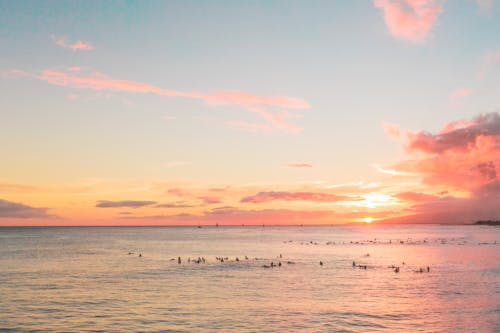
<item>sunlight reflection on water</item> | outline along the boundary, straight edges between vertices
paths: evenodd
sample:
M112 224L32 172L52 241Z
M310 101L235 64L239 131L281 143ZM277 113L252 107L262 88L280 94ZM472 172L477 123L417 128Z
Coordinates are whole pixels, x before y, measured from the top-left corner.
M499 330L500 304L499 229L495 227L473 226L370 226L352 227L263 227L77 228L0 228L0 331L82 331L128 332L132 331L209 332L233 331L244 332L328 332L337 331L360 332L400 331L423 332L492 332ZM206 257L206 263L187 262L188 258ZM262 268L272 262L282 267ZM229 257L222 264L216 257ZM401 268L398 274L392 266ZM183 264L176 263L179 255ZM422 267L425 273L416 273Z

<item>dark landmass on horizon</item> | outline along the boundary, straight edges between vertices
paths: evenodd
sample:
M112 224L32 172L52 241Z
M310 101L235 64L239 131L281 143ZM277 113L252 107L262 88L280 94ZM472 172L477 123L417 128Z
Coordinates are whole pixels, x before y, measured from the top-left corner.
M480 220L473 223L476 225L492 225L496 226L500 225L500 220Z

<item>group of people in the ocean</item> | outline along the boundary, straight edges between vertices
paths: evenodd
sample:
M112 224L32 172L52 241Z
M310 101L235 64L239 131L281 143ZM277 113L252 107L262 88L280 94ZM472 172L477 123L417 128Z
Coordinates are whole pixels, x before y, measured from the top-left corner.
M282 265L281 259L283 258L282 254L279 254L279 259L277 263L273 261L269 264L262 265L263 268L268 268L281 267ZM202 263L206 263L208 261L203 257L199 257L196 259L192 259L188 256L187 262L190 263L192 262L198 264ZM358 264L354 261L352 261L352 267L367 270L369 265L363 264ZM222 263L230 261L230 257L222 257L216 256L215 258L217 261ZM421 267L413 272L418 273L430 272L430 268L428 265L425 269ZM392 265L387 267L391 269L396 273L400 273L400 267L398 266ZM182 264L182 259L180 256L169 260L173 261L177 260L177 264ZM292 261L286 261L285 263L289 265L296 263ZM325 264L322 260L318 262L321 267ZM240 261L239 257L235 257L234 261L238 262ZM244 256L244 260L249 260L249 256ZM128 255L133 255L135 252L128 252ZM138 253L138 257L142 257L142 253ZM371 255L368 253L363 256L368 257ZM257 258L253 258L256 260L261 260L263 259ZM406 263L402 261L402 265L406 265Z

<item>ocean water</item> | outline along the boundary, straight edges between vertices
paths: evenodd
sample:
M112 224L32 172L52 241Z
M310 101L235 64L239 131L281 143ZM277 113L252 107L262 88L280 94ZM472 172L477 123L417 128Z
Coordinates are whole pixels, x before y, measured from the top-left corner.
M301 227L94 227L0 228L0 332L500 332L500 228L488 226L456 226L426 225L390 226L362 225L358 226ZM271 263L282 266L264 268ZM206 262L195 263L199 256ZM399 268L399 273L394 272L392 265ZM215 257L229 258L222 262Z

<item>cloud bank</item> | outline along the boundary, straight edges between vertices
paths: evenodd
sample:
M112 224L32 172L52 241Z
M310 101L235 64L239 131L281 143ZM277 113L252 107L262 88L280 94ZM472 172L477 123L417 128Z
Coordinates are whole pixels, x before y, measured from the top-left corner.
M38 208L29 206L22 203L18 203L0 199L0 218L50 218L55 216L47 214L47 208Z
M404 222L415 221L462 223L472 222L478 219L500 219L500 114L496 112L477 116L470 120L462 120L451 122L445 125L440 132L435 134L423 131L414 132L401 129L396 131L400 138L404 140L404 146L409 158L392 166L395 170L403 172L410 172L420 178L423 184L433 188L445 188L461 195L441 197L420 193L401 193L396 196L401 199L420 203L411 207L412 214L408 216Z

